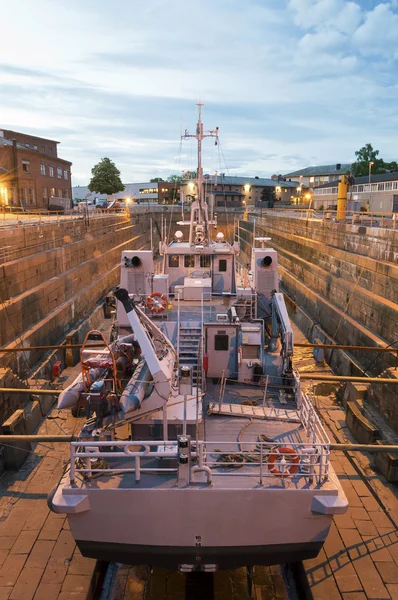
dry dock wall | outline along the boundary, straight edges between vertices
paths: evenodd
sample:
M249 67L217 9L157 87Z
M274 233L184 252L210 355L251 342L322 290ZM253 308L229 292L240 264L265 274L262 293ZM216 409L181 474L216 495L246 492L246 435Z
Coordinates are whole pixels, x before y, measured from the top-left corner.
M0 343L5 346L54 344L58 342L82 319L89 315L104 295L118 282L121 251L125 248L150 248L149 217L144 215L127 219L126 215L91 218L89 224L83 220L28 227L14 231L14 238L11 230L4 230L6 244L13 245L14 256L19 257L0 266ZM31 351L22 355L0 354L0 365L11 366L15 372L22 376L28 376L30 368L42 357L43 353ZM47 245L57 245L51 249ZM31 244L36 239L37 244Z
M256 237L266 236L271 238L270 245L278 251L281 285L290 298L290 312L299 325L304 319L306 326L314 335L309 334L310 339L340 344L385 347L398 341L398 231L345 225L333 222L299 219L269 213L261 218L240 221L240 241L248 263L253 241L253 230ZM332 361L337 373L348 375L357 375L361 373L358 366L375 376L391 372L396 374L397 354L392 352L379 355L362 351L334 352ZM398 432L398 419L397 386L371 386L367 398L391 424Z

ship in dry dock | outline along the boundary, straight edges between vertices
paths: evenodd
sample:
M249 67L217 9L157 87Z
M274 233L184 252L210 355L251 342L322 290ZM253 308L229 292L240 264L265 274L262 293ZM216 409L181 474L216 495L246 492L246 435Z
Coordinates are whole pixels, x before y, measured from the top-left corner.
M246 565L270 565L316 557L326 538L334 515L346 512L346 499L330 462L329 439L292 365L294 342L283 294L279 292L278 257L266 238L256 239L249 270L241 264L239 242L226 240L220 231L213 237L215 218L202 193L203 175L200 150L205 137L218 141L218 129L204 131L200 104L196 133L183 135L198 140L197 199L192 202L189 221L180 221L171 241L162 238L159 249L161 260L156 260L154 251L122 251L120 287L115 291L116 317L111 340L103 340L103 349L82 347L82 374L59 398L58 407L87 412L87 420L76 442L71 443L69 468L49 500L53 511L67 514L72 534L84 556L130 564L148 564L186 571L228 569Z

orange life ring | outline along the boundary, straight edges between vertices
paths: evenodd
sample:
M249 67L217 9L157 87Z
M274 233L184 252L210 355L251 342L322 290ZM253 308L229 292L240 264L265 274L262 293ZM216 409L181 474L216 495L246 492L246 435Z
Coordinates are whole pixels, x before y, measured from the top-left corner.
M167 305L167 297L163 294L159 292L154 292L147 297L146 302L147 307L154 313L161 313L166 309Z
M300 458L296 451L291 448L287 447L281 447L279 448L274 448L268 459L269 471L273 474L279 477L288 477L296 473L299 467ZM287 462L291 464L286 465L283 471L278 468L278 464L283 456L288 454Z

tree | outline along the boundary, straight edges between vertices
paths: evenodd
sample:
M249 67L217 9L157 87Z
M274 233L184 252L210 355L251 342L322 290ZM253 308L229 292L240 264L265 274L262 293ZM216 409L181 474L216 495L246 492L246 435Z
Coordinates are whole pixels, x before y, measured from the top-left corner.
M167 179L168 182L175 183L181 183L182 178L181 177L180 175L174 174L172 175L170 175Z
M352 174L355 176L363 176L369 174L369 163L371 162L375 163L371 167L371 173L374 174L386 173L386 165L382 159L378 158L379 152L378 150L374 150L371 144L368 143L363 147L359 150L355 152L356 157L356 161L352 165Z
M159 177L155 177L155 178L150 179L150 183L156 183L165 181L163 179Z
M120 178L120 173L113 161L108 158L104 158L91 169L92 175L88 188L91 192L110 195L123 191L125 188Z

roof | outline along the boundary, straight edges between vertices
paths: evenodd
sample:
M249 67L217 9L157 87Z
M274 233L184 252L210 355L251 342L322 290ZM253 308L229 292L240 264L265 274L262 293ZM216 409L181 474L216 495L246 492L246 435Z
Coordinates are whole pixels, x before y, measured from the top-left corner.
M311 166L283 175L286 177L309 176L334 175L343 174L347 171L350 170L352 165L347 163L342 163L340 169L336 169L336 164L332 165Z
M55 163L58 161L64 163L66 163L72 166L71 162L61 158L57 156L54 156L47 154L41 152L32 148L28 148L24 145L17 142L16 146L18 150L22 150L26 152L31 152L47 158L49 161L53 161ZM0 146L7 147L13 147L13 141L7 139L0 136Z
M269 178L250 177L238 176L230 176L220 175L216 177L217 185L229 185L234 186L247 185L263 187L287 187L296 188L298 182L292 182L280 180L280 181ZM215 178L211 178L209 181L210 184L215 183ZM193 180L182 181L182 185L189 183L189 182ZM204 182L206 184L206 178Z
M50 142L58 144L61 142L52 139L46 138L29 133L25 133L19 132L13 130L9 130L5 128L0 128L0 133L2 133L7 132L7 135L11 134L21 136L25 136L39 140Z
M377 174L371 174L370 179L371 183L375 183L389 181L398 181L398 172L393 173ZM369 175L354 177L355 180L354 185L363 184L369 183ZM333 181L335 182L330 182L316 187L315 189L319 189L331 187L336 187L338 181Z

